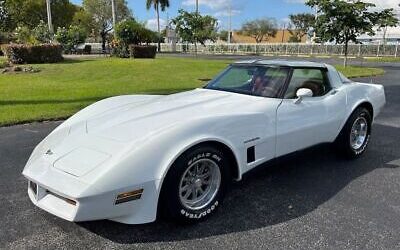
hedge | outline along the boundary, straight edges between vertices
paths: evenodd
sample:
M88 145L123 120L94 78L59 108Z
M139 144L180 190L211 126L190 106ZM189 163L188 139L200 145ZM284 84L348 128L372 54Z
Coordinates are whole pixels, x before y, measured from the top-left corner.
M156 56L157 46L147 45L130 45L129 47L130 55L131 57L138 58L155 58Z
M59 62L63 60L62 53L62 46L53 44L32 45L11 44L5 47L4 51L7 57L10 62L15 64L34 63L52 63Z

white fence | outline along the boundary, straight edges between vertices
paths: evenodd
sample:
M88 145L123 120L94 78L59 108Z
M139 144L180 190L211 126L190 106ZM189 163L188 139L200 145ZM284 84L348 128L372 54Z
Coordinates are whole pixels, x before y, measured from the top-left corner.
M311 44L283 43L274 43L272 44L207 44L206 46L198 45L197 48L198 53L203 54L225 54L240 55L247 54L252 55L256 54L263 55L309 55L332 56L344 56L344 45ZM385 45L363 44L349 44L348 55L354 57L400 57L400 45ZM165 43L161 45L161 52L195 53L195 46L192 44L178 44L174 45ZM102 54L101 43L86 43L92 46L92 54ZM109 46L107 46L106 53L110 52Z
M207 54L254 54L285 55L315 55L338 56L344 56L344 45L309 44L279 43L281 44L207 44L206 46L198 45L197 48L198 53ZM362 57L377 57L390 56L395 57L400 56L399 45L400 44L394 45L350 44L348 50L349 56ZM173 47L171 44L161 44L161 51L166 52L195 53L195 46L192 44L177 44L174 52Z

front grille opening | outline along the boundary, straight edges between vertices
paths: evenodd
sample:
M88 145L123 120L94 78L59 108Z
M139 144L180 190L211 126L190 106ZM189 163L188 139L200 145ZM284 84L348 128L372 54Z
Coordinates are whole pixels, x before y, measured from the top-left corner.
M63 197L48 190L46 190L46 193L50 194L62 200L63 200L68 203L74 206L76 206L76 204L77 202L71 199L64 197Z

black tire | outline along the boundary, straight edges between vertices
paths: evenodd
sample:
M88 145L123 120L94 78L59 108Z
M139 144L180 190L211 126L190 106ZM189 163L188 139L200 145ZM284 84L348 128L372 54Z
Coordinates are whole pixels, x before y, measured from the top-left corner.
M205 220L216 212L217 208L221 206L223 199L231 181L231 178L229 166L229 160L223 152L213 147L206 145L200 145L189 150L179 157L171 167L167 174L162 187L160 212L167 218L180 223L187 224L191 224ZM214 163L218 166L220 177L219 188L215 188L214 195L209 198L209 203L203 207L198 209L192 209L184 205L184 203L181 199L180 188L183 182L184 173L186 177L189 169L197 162L209 162L216 170Z
M336 141L336 146L340 153L344 156L349 159L354 159L358 158L365 153L369 143L371 135L372 122L372 118L370 113L367 109L360 107L355 110L350 117L343 128ZM364 138L363 143L356 147L353 147L351 141L351 134L353 125L359 118L366 122L367 126L365 140Z

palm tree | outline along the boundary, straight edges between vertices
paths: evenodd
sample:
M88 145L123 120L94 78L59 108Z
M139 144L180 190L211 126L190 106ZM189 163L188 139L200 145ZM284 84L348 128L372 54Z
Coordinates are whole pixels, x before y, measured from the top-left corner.
M169 0L146 0L146 7L148 11L152 6L153 6L156 11L157 17L157 21L159 37L158 42L158 49L159 53L161 49L160 40L161 36L160 21L160 15L159 10L163 11L164 12L166 8L168 8L170 4L169 5Z
M52 21L51 5L51 4L50 0L46 0L47 13L48 19L48 25L49 31L52 35L54 32Z

